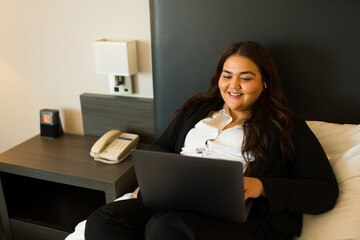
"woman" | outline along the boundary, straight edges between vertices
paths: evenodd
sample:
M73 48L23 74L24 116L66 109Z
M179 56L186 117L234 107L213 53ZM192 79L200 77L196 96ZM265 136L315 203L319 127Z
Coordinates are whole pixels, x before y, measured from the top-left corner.
M143 206L141 198L109 204L94 212L88 219L86 229L86 239L180 239L290 239L295 235L299 236L301 232L303 213L319 214L334 208L338 195L338 188L336 179L323 149L304 121L294 116L282 92L276 68L270 55L261 45L253 42L236 42L227 47L220 58L208 92L192 96L175 114L175 119L158 140L151 146L151 150L173 152L189 155L231 160L243 162L246 176L244 180L245 198L253 198L254 201L246 223L231 223L182 212L165 212Z

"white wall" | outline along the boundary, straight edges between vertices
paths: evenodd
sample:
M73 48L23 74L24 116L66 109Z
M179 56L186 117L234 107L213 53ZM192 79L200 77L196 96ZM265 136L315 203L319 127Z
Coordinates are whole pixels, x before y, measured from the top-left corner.
M148 0L0 0L0 153L35 135L40 133L39 110L43 108L59 109L63 126L65 132L83 134L79 95L85 92L109 94L108 76L96 74L93 46L93 41L103 38L115 40L138 40L138 59L140 73L136 76L135 85L136 95L148 98L153 98L151 63L149 5Z

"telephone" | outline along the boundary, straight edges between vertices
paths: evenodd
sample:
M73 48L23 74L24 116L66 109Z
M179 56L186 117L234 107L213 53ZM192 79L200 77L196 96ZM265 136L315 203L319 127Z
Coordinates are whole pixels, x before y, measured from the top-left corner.
M136 134L126 133L122 133L117 130L111 130L106 133L95 143L91 149L90 154L95 159L93 160L99 161L110 164L115 164L120 162L126 158L130 153L131 150L136 148L140 137Z

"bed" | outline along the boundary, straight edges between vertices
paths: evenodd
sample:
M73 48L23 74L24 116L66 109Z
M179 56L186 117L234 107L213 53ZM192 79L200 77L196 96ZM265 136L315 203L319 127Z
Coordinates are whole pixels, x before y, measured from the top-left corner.
M273 56L279 70L285 92L297 114L303 117L318 138L328 156L339 183L340 196L334 209L322 215L305 215L303 231L299 239L360 239L360 173L360 94L360 74L358 70L360 51L360 33L357 29L360 24L360 2L356 0L274 0L270 1L262 0L150 0L155 114L155 132L158 137L170 121L172 112L181 106L185 100L197 92L206 91L217 60L223 50L230 42L238 40L254 40L265 46ZM69 236L66 240L82 240L85 221L78 225L75 232ZM135 196L129 193L125 198Z

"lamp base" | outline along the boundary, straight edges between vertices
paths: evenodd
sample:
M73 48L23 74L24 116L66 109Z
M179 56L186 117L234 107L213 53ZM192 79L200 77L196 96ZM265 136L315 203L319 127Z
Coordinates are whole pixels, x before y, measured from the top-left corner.
M109 75L109 81L110 91L112 94L121 95L129 95L134 93L133 88L133 76L119 76Z

